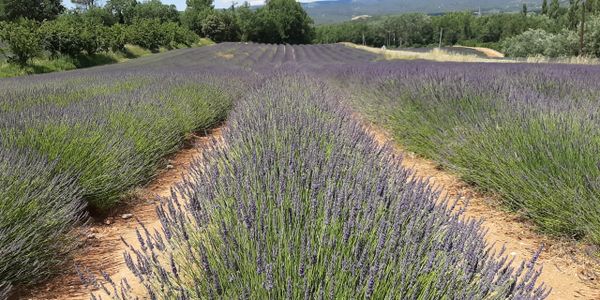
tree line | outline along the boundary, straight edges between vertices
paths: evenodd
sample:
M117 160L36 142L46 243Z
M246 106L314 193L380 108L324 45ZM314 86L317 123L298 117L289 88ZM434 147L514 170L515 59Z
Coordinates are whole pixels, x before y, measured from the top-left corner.
M215 9L212 0L187 0L187 9L180 13L174 5L167 5L158 0L140 2L136 0L109 0L102 6L95 0L70 0L77 5L76 9L68 10L62 5L61 0L0 0L0 41L6 45L9 58L13 63L26 64L30 59L42 55L54 56L61 55L73 56L94 54L98 52L122 51L126 44L137 45L154 51L161 47L174 48L182 45L189 46L197 42L200 37L209 38L216 42L231 41L250 41L266 43L278 43L301 44L311 43L315 36L312 18L308 16L299 3L293 0L270 0L262 7L253 10L247 2L239 7L232 6L228 9Z
M570 0L568 5L562 5L558 0L543 1L541 10L531 11L524 4L521 12L480 15L475 12L455 12L434 16L418 13L379 17L317 26L315 43L332 43L345 41L379 47L405 48L456 45L488 47L502 51L511 56L528 56L543 55L553 57L583 55L600 57L600 0Z

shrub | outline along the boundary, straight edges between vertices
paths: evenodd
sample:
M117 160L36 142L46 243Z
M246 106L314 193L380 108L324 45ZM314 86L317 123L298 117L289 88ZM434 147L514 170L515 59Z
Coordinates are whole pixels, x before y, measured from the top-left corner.
M586 55L591 55L595 57L600 57L600 16L596 15L597 16L591 16L589 20L586 22L585 41L585 48L584 50Z
M84 198L94 210L104 211L114 206L129 189L143 182L153 175L161 158L177 149L186 133L199 129L205 129L223 118L227 110L227 98L221 90L208 86L201 89L190 89L187 94L179 93L179 84L159 84L156 80L139 78L135 79L121 78L119 82L93 82L86 88L74 91L63 86L46 87L35 91L41 96L25 99L15 96L11 100L19 103L8 107L9 111L25 110L19 124L0 131L8 144L33 149L56 161L56 171L61 172L72 172L78 174L78 183L82 189Z
M0 23L0 40L7 44L9 50L8 59L13 62L24 65L31 59L41 54L42 49L40 45L40 35L37 23L27 20L22 19L17 22L5 23Z
M233 41L239 40L240 36L240 30L235 18L231 13L225 12L215 11L207 16L202 22L202 32L204 36L216 42Z
M198 42L199 38L197 35L190 30L179 25L179 24L172 22L161 23L160 31L162 34L162 38L161 45L165 46L169 48L176 48L182 45L188 46L188 47Z
M498 194L506 206L531 219L542 230L551 234L600 242L600 195L599 190L600 174L598 154L600 140L592 138L600 134L596 115L598 115L597 66L537 65L496 65L492 68L483 64L435 64L426 62L412 63L405 62L363 68L359 71L372 76L361 76L362 81L351 81L370 93L362 93L356 98L357 107L388 128L407 149L438 161L445 167L461 175L464 180L477 186L482 190ZM365 81L374 84L364 88Z
M553 35L541 29L532 29L516 36L505 40L503 50L508 56L515 57L523 57L543 55L547 48L549 48L553 39Z
M203 132L221 121L229 111L231 90L226 91L212 77L193 75L197 72L174 76L181 68L176 61L164 60L165 56L156 56L155 60L143 60L138 64L116 65L101 69L60 73L50 75L0 80L0 189L0 299L5 299L11 288L26 288L50 277L63 269L76 237L70 233L85 218L84 209L104 212L119 202L131 188L148 181L165 162L163 157L177 150L189 133L195 131ZM163 70L169 63L177 65L170 70Z
M0 140L0 296L4 282L15 286L35 283L48 278L51 274L55 274L58 266L64 262L65 254L75 246L74 238L68 236L74 225L83 220L83 203L80 190L76 183L76 174L60 173L55 172L56 161L48 161L33 151L7 148Z
M508 39L503 42L503 50L508 56L515 57L543 56L554 57L563 57L578 55L578 38L576 33L571 31L565 30L557 34L549 33L541 29L531 29L523 33Z
M72 15L64 15L55 20L42 23L40 30L43 48L49 52L55 57L61 55L78 56L86 47L85 42L82 38L82 28L84 25L80 23L77 17Z
M487 252L482 230L477 222L465 220L445 206L436 204L438 196L426 183L410 180L410 174L386 148L379 147L360 125L350 120L350 114L339 106L334 91L303 76L288 76L284 73L267 80L260 89L250 92L229 118L222 145L216 145L202 162L194 165L190 178L174 192L170 202L159 210L165 238L152 234L140 234L141 248L126 256L126 263L142 281L151 299L206 299L210 298L305 299L325 298L334 299L426 299L494 298L543 299L547 293L535 283L538 274L530 264L519 271L511 270L502 259Z
M112 25L114 26L104 28L100 33L100 39L102 43L100 50L106 52L110 51L117 52L122 52L125 50L126 40L126 29L123 25L119 24Z
M162 43L163 39L162 35L160 31L161 25L160 21L156 19L136 19L131 25L127 26L126 31L126 39L128 43L140 46L147 49L154 51L158 50Z
M117 35L121 33L111 27L105 27L95 19L91 18L84 18L79 15L72 14L70 15L64 15L55 20L44 22L41 27L40 31L43 37L43 47L54 56L65 55L73 57L84 54L92 55L99 51L106 51L114 47L119 49L119 44L125 40Z
M158 19L141 19L126 27L126 41L131 44L140 46L153 51L157 51L162 46L171 48L175 48L181 44L188 45L192 45L198 41L198 36L189 30L184 28L177 24L172 22L161 23Z

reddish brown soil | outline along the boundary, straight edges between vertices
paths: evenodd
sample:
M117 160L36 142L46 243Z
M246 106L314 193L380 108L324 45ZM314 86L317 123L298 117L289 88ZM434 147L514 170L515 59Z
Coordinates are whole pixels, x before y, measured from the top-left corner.
M502 210L499 200L492 195L483 195L462 181L454 174L440 169L438 164L419 157L413 153L404 150L398 145L392 142L390 135L384 130L372 125L365 125L380 144L390 143L393 147L403 158L403 165L414 170L416 178L429 179L434 186L442 189L444 195L452 197L461 197L459 204L464 207L464 200L469 199L465 214L469 218L484 219L483 225L488 231L486 238L490 245L495 244L495 248L499 251L504 244L508 255L515 258L515 263L530 259L537 250L544 246L538 263L542 266L542 273L539 279L552 289L549 299L563 300L572 299L600 299L600 287L598 275L600 270L600 261L591 257L596 250L594 247L573 241L554 239L538 233L534 226L516 214Z
M133 199L128 206L120 208L110 216L95 221L86 229L85 240L71 262L65 265L63 274L45 284L38 287L17 298L21 299L44 300L58 299L62 300L91 299L89 294L93 292L92 287L85 286L76 271L76 267L87 269L90 274L96 275L101 279L101 271L107 272L117 283L125 276L135 292L137 282L124 263L123 254L127 248L121 240L122 238L132 245L138 245L135 229L139 226L137 220L144 223L150 231L160 228L160 223L155 212L156 207L160 204L159 197L169 196L172 187L179 183L188 171L192 161L200 158L203 150L207 148L209 139L213 137L218 138L221 133L221 129L215 129L206 137L192 135L189 139L186 147L169 159L170 166L162 172L148 185L135 191ZM123 214L132 214L132 218L122 219ZM108 219L110 224L106 224ZM108 299L104 295L103 299Z

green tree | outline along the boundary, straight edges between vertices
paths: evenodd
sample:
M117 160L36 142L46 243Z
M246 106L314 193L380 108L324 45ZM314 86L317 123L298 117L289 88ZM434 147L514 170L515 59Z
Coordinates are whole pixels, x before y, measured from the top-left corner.
M50 20L55 18L66 9L61 3L61 0L4 0L4 9L6 20L17 20L20 18L24 18L39 21Z
M6 19L5 6L5 0L0 0L0 21L4 20Z
M108 27L113 25L118 22L118 19L108 10L104 8L98 7L92 7L81 14L83 19L88 20L92 20L92 22L103 25Z
M139 3L134 7L134 19L157 19L161 22L174 22L179 23L179 13L174 5L167 5L163 4L160 0L150 0L150 1Z
M176 48L182 45L188 46L188 47L198 42L199 37L197 35L187 28L185 28L174 22L166 22L161 24L161 28L160 29L162 38L161 45L166 47L170 49Z
M55 20L51 21L43 22L40 28L42 47L53 56L63 55L74 56L80 55L85 48L85 42L82 38L81 32L82 33L84 25L79 15L71 13L63 15Z
M143 47L152 51L158 51L162 41L163 41L163 37L160 30L161 26L161 22L157 19L136 19L132 24L127 27L126 32L126 38L129 43Z
M97 2L96 0L70 0L72 3L83 8L88 9L96 6Z
M258 21L258 28L259 42L271 43L306 44L311 43L314 35L313 21L304 10L300 4L294 0L269 0L265 6L259 9L257 13Z
M524 3L522 7L522 13L525 17L526 16L528 15L528 11L527 4Z
M548 7L547 0L543 0L542 4L541 13L541 14L546 15L548 14Z
M187 9L192 10L198 11L202 11L208 9L214 9L213 0L186 0Z
M129 24L134 20L135 7L137 4L137 0L108 0L106 4L105 8L113 14L120 24Z
M503 44L503 49L506 54L513 57L545 56L554 57L564 57L576 55L578 50L578 41L577 34L573 31L564 30L557 34L553 34L541 29L530 29L523 33L505 40Z
M204 36L216 42L233 41L240 41L240 30L236 19L232 11L214 11L204 19L202 23L202 32Z
M236 9L235 14L236 12L237 21L240 31L240 41L246 41L255 40L257 33L258 26L257 25L257 20L256 13L250 8L250 4L248 2L244 2L244 4Z
M193 31L199 35L203 35L202 28L202 23L205 18L213 11L213 0L186 0L187 7L181 17L181 21L185 26Z
M0 39L7 44L9 52L9 61L22 65L26 65L29 60L39 55L42 51L40 39L40 34L38 31L38 26L35 21L25 19L21 19L17 21L8 23L0 22Z
M600 58L600 16L591 16L589 20L586 23L586 28L584 40L585 40L585 44L584 53L588 55L592 55Z
M578 24L580 20L579 5L580 0L569 0L569 7L567 13L567 27L572 30L576 29Z
M560 5L559 1L557 0L552 0L552 1L548 10L548 14L551 18L556 19L559 17Z
M436 40L439 40L439 34L443 27L443 44L453 45L459 42L459 41L470 40L473 36L472 24L474 23L476 18L469 12L455 12L453 13L449 13L434 19L434 26L436 29Z

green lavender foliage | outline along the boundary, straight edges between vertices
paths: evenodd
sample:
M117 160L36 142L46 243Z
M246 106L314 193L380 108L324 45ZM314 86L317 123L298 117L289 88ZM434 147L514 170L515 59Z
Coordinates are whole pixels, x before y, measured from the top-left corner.
M238 92L218 77L199 73L174 73L183 69L176 64L180 60L175 52L133 63L79 71L0 80L0 154L0 295L8 294L9 286L18 291L56 275L77 245L80 231L76 229L87 220L87 212L101 215L126 200L129 191L151 179L166 163L165 157L179 149L190 134L196 132L202 133L223 121L230 109L232 96ZM189 63L185 57L182 63Z
M597 99L599 95L595 83L598 72L597 67L569 66L493 65L493 68L477 64L441 64L418 62L375 67L366 74L379 73L368 80L370 84L359 86L362 90L376 91L372 94L361 92L355 102L357 108L391 131L396 139L408 149L437 161L480 189L498 194L510 209L518 211L535 222L541 230L553 234L577 238L586 238L595 243L600 242L600 172L598 155L600 147Z
M144 285L149 299L272 299L463 299L543 299L547 294L543 286L535 283L539 274L532 262L517 268L510 267L506 257L490 252L483 238L484 232L476 220L466 220L447 203L438 202L439 195L427 183L411 179L411 174L389 148L380 146L340 104L339 91L292 68L290 72L278 71L270 77L268 71L263 85L247 94L234 109L223 132L223 139L206 152L204 159L193 164L191 174L172 194L158 212L163 226L160 234L141 227L138 233L139 248L130 244L131 253L125 255L127 264ZM129 299L133 295L112 293L109 284L106 290L116 299Z

